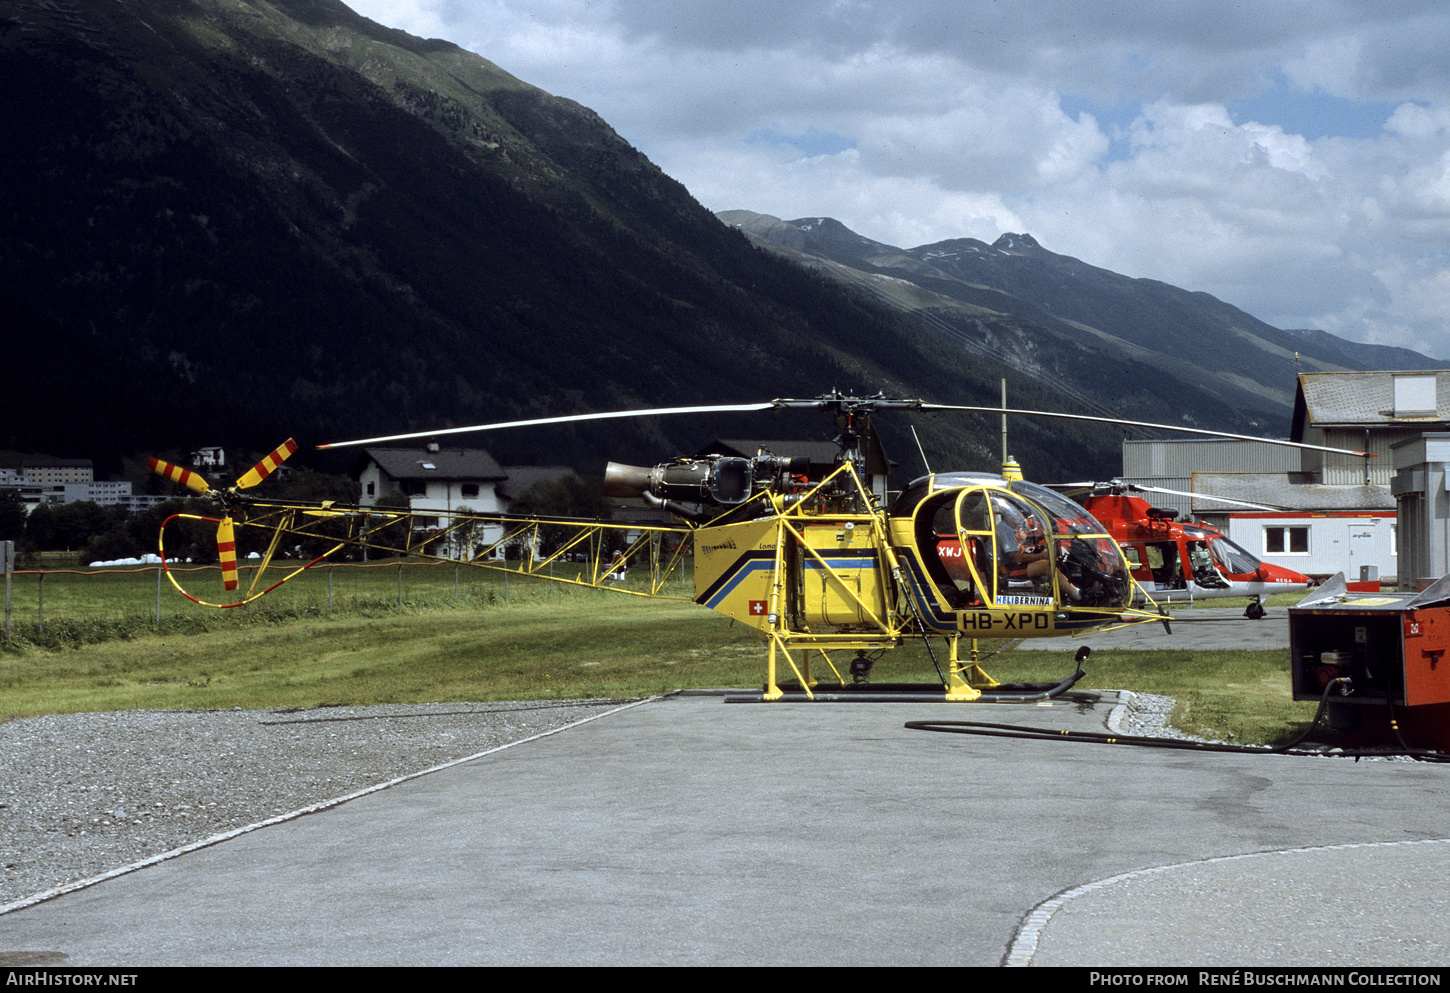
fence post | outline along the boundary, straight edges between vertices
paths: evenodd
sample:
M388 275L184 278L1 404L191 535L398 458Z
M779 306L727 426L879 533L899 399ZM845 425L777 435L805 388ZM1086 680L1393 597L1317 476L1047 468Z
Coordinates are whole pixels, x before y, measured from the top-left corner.
M5 640L8 645L11 640L11 586L14 563L14 541L9 541L0 542L0 559L4 560L0 566L3 570L5 578Z
M328 613L330 617L333 612L333 566L329 565L328 574Z
M43 590L44 572L40 572L38 577L39 581L38 586L38 634L43 635L44 631L43 608Z
M398 605L401 610L403 604L403 565L400 559L398 566Z

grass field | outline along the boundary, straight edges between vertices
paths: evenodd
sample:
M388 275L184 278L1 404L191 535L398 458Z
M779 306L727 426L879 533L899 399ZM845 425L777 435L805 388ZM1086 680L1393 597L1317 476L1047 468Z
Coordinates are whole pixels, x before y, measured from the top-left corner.
M156 571L14 577L11 642L0 655L0 719L49 713L127 709L271 708L444 701L644 696L686 687L761 686L766 652L754 631L690 603L626 596L446 565L421 566L388 562L366 569L335 568L330 577L316 569L246 609L218 610L197 606L163 584L161 622L156 624ZM1171 696L1180 701L1174 722L1189 732L1240 741L1284 741L1311 720L1315 707L1291 702L1287 652L1095 652L1081 687L1128 689ZM985 667L1002 682L1055 681L1070 673L1073 645L1064 642L1063 652L1006 652ZM931 682L936 672L919 642L883 655L872 675L876 681ZM220 596L215 572L187 575L193 593Z

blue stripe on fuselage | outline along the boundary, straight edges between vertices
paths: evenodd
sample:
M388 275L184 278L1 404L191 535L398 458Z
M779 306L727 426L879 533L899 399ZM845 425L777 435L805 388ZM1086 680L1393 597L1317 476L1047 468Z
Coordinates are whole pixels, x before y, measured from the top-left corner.
M754 572L774 569L775 560L773 552L765 553L754 553L741 557L737 562L734 569L721 577L696 601L701 604L714 609ZM830 556L822 556L822 560L833 570L859 569L874 564L875 550L868 548L864 549L832 552ZM804 562L805 569L812 571L824 571L820 561L808 557Z

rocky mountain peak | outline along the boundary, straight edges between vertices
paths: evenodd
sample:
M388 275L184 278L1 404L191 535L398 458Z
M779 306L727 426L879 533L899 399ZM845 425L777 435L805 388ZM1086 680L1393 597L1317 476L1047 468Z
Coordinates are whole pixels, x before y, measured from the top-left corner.
M1028 233L1004 233L993 243L992 247L1006 253L1015 254L1033 254L1043 251L1042 246Z

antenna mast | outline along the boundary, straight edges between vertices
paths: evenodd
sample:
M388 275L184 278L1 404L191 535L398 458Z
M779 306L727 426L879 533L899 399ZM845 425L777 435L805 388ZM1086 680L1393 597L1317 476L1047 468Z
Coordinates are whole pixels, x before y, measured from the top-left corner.
M1005 466L1009 458L1007 430L1007 415L1005 412L1007 409L1007 382L1004 376L1001 380L1001 406L1004 412L1001 416L1002 456L1002 461Z

